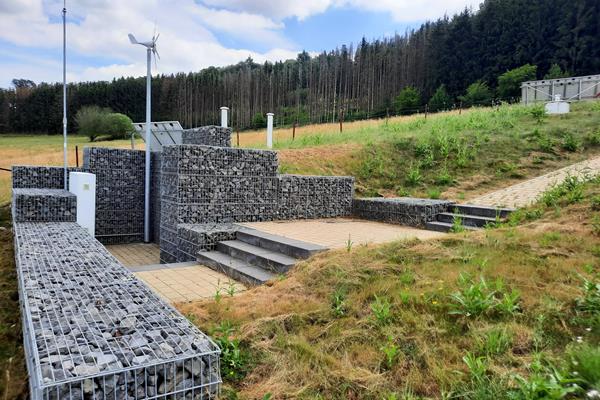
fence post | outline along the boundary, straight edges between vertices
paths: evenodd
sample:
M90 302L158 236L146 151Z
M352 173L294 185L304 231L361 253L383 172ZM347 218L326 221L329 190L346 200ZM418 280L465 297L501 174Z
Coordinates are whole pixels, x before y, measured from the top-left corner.
M427 119L428 113L428 104L425 104L425 119Z
M343 109L340 110L339 123L339 128L340 134L343 130L343 117L344 113Z
M460 101L459 104L459 115L461 115L462 111L462 101Z
M274 113L267 113L267 146L270 150L273 146L273 121Z
M76 167L79 167L79 162L78 149L78 145L75 146L76 163Z
M294 122L293 124L292 139L294 142L295 138L296 126L297 122Z
M229 108L224 106L220 108L221 112L221 127L226 128L227 128L228 124L228 112Z
M237 147L240 147L240 135L239 131L240 130L236 131L237 141Z

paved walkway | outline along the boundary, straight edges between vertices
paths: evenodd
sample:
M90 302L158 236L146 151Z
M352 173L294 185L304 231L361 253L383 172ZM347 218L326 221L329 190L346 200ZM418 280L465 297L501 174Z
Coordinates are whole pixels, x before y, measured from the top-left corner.
M149 244L134 243L134 244L106 245L107 250L114 256L137 277L143 281L164 299L172 303L187 302L208 298L212 298L219 292L223 297L246 290L245 286L232 280L227 276L195 262L171 264L159 264L160 260L159 256L160 252L158 244Z
M333 249L346 247L349 239L356 245L368 243L383 243L396 240L413 238L428 239L444 236L443 233L435 232L398 225L348 218L331 218L329 219L303 220L277 221L249 223L241 224L261 231L324 246Z
M483 205L501 207L513 207L517 208L527 206L535 202L541 194L557 183L563 182L569 175L578 177L593 176L600 174L600 157L596 157L585 161L574 164L546 174L485 195L469 200L471 204Z

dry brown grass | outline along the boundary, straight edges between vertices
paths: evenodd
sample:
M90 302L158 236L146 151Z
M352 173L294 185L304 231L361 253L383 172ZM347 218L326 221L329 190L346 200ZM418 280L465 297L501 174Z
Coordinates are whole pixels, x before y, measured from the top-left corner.
M58 135L47 136L43 135L0 135L0 167L9 168L14 165L44 165L51 166L63 164L63 149L62 136ZM86 137L76 136L69 136L68 145L68 163L72 166L76 165L75 145L79 147L79 163L83 162L83 150L84 146L130 148L131 144L129 140L104 141L89 143ZM0 205L10 202L11 175L8 171L0 171ZM136 149L143 149L145 144L140 140L136 140Z
M477 353L479 344L489 330L504 329L513 337L508 352L492 357L489 369L500 378L515 373L527 375L528 367L540 349L550 358L559 356L575 335L591 335L572 321L574 299L581 295L581 276L590 277L589 265L595 265L600 238L594 235L590 223L593 212L588 202L561 209L560 216L549 210L543 219L520 226L463 234L454 234L439 240L398 242L380 246L357 246L349 253L343 250L324 253L298 265L286 278L221 301L206 301L178 306L181 311L194 317L200 327L208 332L224 321L231 321L237 328L237 335L255 356L255 366L242 383L231 386L242 399L260 399L268 392L276 399L382 399L394 392L398 395L409 390L420 396L438 398L444 390L451 389L464 378L454 371L467 372L462 357L469 352ZM508 290L515 289L520 292L522 313L507 317L455 317L448 314L451 301L449 295L458 289L458 275L468 273L476 280L483 276L492 283L499 279ZM383 326L375 322L370 305L376 295L388 298L392 306L393 322ZM390 336L401 350L396 363L390 370L384 366L382 348ZM332 311L332 293L337 289L344 289L347 310L344 316L336 317ZM587 194L587 198L600 192L600 187L596 185Z

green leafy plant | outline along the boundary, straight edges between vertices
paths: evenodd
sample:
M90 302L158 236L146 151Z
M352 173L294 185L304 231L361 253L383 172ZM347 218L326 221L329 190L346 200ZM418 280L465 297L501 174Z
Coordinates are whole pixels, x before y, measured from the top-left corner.
M581 391L581 389L577 384L580 380L568 377L553 367L549 367L545 371L535 372L527 378L517 375L514 377L518 385L518 398L526 400L543 400L541 399L554 400L564 399L570 395Z
M222 377L229 381L236 382L242 379L248 371L250 360L249 354L242 346L240 340L232 337L235 331L230 323L225 321L214 330L215 335L214 339L221 350L221 360L220 364Z
M455 214L453 218L452 226L450 230L451 232L456 233L460 233L465 231L465 228L463 224L463 220L462 218L459 214Z
M392 317L391 309L391 305L389 301L386 297L380 297L375 294L375 299L370 305L370 307L378 324L382 325L386 325L391 321Z
M411 186L416 186L420 184L422 182L423 178L418 165L411 165L408 171L406 178L406 185Z
M353 245L353 241L351 240L351 236L349 233L346 243L346 249L348 253L351 252Z
M488 366L488 362L486 357L480 356L476 356L472 353L468 353L463 357L463 361L467 366L471 379L478 381L482 381L485 376L487 372Z
M440 171L437 177L436 178L436 184L441 185L449 185L453 183L453 179L445 165Z
M591 208L596 211L600 211L600 195L596 195L591 198Z
M387 369L392 369L395 364L397 358L400 352L400 348L395 344L393 337L389 336L387 343L383 345L380 349L384 354L385 358L384 362Z
M546 112L543 105L535 105L530 108L530 113L531 115L538 124L542 124L542 123L546 117Z
M452 301L450 314L459 315L467 317L477 317L494 308L496 302L495 297L495 291L490 288L482 276L478 282L474 282L467 274L461 274L458 281L460 290L452 294L450 297Z
M344 290L338 288L333 292L331 300L332 305L332 310L333 314L337 317L341 317L345 315L347 311L346 302L346 294Z
M496 308L499 313L506 316L512 316L520 311L520 293L516 290L513 289L510 293L504 292L500 300L496 303Z
M562 140L561 147L565 150L570 152L574 152L577 151L580 147L580 143L571 132L567 132L562 136Z
M428 197L432 199L439 199L441 196L441 191L437 188L432 188L428 190Z
M479 352L488 356L500 355L506 353L509 349L512 343L512 338L506 329L493 329L486 334L483 338L479 339L479 345L478 343Z
M235 295L236 291L236 284L235 282L230 280L228 283L227 290L226 288L227 294L231 297L233 297Z

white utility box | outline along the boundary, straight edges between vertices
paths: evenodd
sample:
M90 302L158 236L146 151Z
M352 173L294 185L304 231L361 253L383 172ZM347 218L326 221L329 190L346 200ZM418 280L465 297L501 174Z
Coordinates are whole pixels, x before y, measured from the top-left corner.
M555 95L554 101L545 104L545 110L547 114L565 114L570 112L570 105L567 101L562 101L560 95Z
M69 191L77 196L77 223L88 231L91 236L95 236L95 218L96 196L96 178L95 174L80 172L71 172L69 175Z

